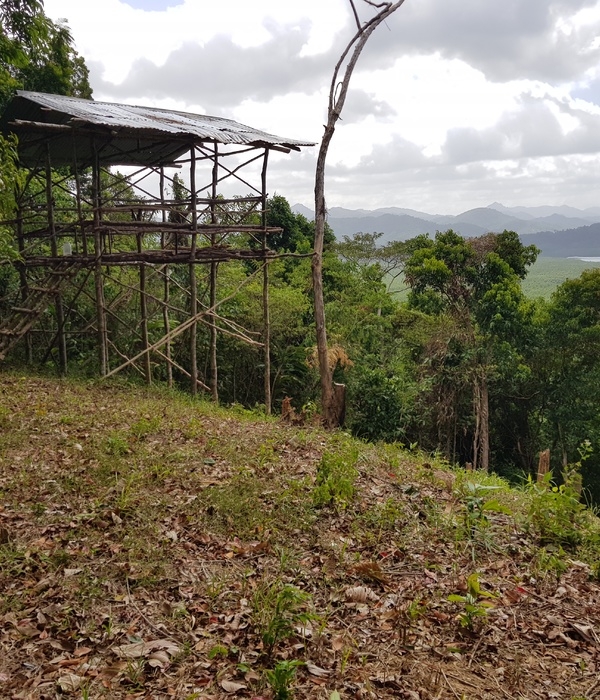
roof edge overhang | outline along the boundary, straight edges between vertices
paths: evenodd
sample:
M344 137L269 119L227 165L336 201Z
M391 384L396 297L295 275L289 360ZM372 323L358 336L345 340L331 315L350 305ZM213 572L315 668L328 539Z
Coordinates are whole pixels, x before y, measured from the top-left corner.
M65 165L73 162L75 150L79 158L87 162L91 158L90 141L95 138L100 142L101 162L112 165L156 166L171 162L193 146L207 143L248 148L261 148L288 153L316 143L280 137L228 119L162 109L104 102L33 92L19 91L7 107L0 120L0 130L4 133L16 133L20 141L19 155L24 166L33 167L40 161L42 145L49 144L53 165Z

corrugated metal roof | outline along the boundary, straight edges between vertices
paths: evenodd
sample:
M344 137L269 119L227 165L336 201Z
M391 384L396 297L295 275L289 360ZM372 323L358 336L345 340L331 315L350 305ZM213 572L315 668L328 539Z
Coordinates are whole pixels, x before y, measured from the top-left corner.
M172 134L191 135L224 143L251 144L257 142L287 147L294 146L311 146L316 144L310 142L277 136L225 118L140 106L103 102L42 93L19 91L19 95L42 106L94 124L115 128L138 129L150 129Z
M23 122L34 122L48 124L49 133L53 125L64 127L72 126L78 129L86 127L99 129L121 144L111 157L104 148L104 154L112 162L119 163L119 152L131 154L132 139L138 143L137 157L131 157L131 162L154 164L174 155L173 145L185 137L198 141L255 146L274 147L297 150L303 146L315 146L312 142L277 136L225 118L194 114L164 109L105 102L34 92L20 91L8 106L0 122L0 127L4 133L11 130L17 131L21 144L26 148L21 152L29 162L33 159L33 150L25 147L28 140L33 147L34 140L28 132L26 124L14 125ZM53 147L55 163L60 154L59 143L67 143L56 132L57 143ZM165 146L170 140L170 148ZM146 148L145 155L140 154Z

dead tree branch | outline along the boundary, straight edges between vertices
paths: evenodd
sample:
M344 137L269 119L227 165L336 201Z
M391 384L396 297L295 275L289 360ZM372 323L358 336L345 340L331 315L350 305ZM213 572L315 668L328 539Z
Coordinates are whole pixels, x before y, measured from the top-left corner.
M342 53L335 67L330 87L327 118L327 122L318 155L315 179L315 238L312 262L312 271L317 345L319 364L323 422L328 427L334 427L339 424L339 418L336 414L332 377L332 372L329 367L322 276L323 249L326 215L325 192L325 164L330 143L345 103L351 77L363 49L374 30L403 4L404 0L393 2L376 3L371 0L362 0L368 5L378 10L376 14L363 24L360 23L354 0L349 0L357 26L357 31Z

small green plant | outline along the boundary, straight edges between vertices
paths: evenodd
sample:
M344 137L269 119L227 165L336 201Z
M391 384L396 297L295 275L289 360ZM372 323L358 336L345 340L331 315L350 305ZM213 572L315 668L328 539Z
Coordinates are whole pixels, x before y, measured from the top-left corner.
M113 456L123 456L129 452L129 444L122 434L116 433L108 436L104 442L103 448L106 453Z
M131 435L138 440L142 440L148 435L157 431L160 426L160 418L155 416L154 418L143 417L131 425L130 430Z
M371 529L377 529L383 531L392 531L402 526L408 519L401 504L395 499L389 498L383 503L378 503L372 508L365 512L363 516L364 523Z
M290 700L294 697L291 685L296 675L297 667L305 663L298 660L286 660L284 661L279 661L272 670L267 670L266 673L267 680L273 692L273 700Z
M124 676L126 681L136 688L141 688L143 684L144 674L146 662L144 658L137 659L132 659L127 662L127 667Z
M0 428L4 429L9 426L10 417L12 412L7 408L3 406L0 406Z
M541 482L537 483L529 476L528 487L532 494L530 510L530 520L537 533L542 544L549 544L572 548L576 547L583 542L587 520L586 507L580 502L581 484L581 465L591 454L592 449L589 441L585 441L579 449L580 460L566 468L563 474L563 483L559 485L553 484L553 475L551 471L546 474Z
M136 492L136 484L138 479L137 474L133 473L124 478L119 479L116 484L117 493L115 498L114 505L118 510L124 512L131 508Z
M253 614L263 642L265 654L270 657L276 645L281 641L294 635L296 627L302 627L312 620L317 620L318 616L306 610L306 606L311 602L311 596L294 586L276 581L270 584L260 585L256 590L252 600Z
M495 594L484 591L481 589L477 573L472 573L467 580L467 590L465 595L453 594L448 597L449 602L459 603L464 607L459 616L460 625L474 632L476 620L487 617L489 607L494 607L490 602L480 601L480 598L496 598Z
M501 490L505 487L499 485L483 484L470 480L461 483L457 490L459 497L464 501L463 528L464 535L473 545L472 558L475 559L475 548L479 547L487 551L494 551L497 547L494 540L493 523L489 516L492 512L512 515L510 509L503 505L495 498L489 498L489 491Z
M488 496L489 491L496 490L500 490L502 486L485 485L479 484L472 481L468 481L462 484L461 490L465 506L464 519L465 530L472 540L479 533L488 526L490 522L487 514L493 512L504 513L510 515L511 511L507 507L500 504L497 499L489 499Z
M315 506L323 506L332 504L345 509L353 499L355 492L355 483L358 473L355 465L358 460L358 450L354 448L348 453L324 453L317 470L316 486L313 492L313 502Z
M226 587L227 582L225 578L216 576L210 576L207 580L205 591L206 596L209 598L213 605L214 605L221 594L222 594Z
M46 504L45 504L41 502L35 502L31 504L31 512L36 516L41 516L45 513L47 508Z
M217 644L212 647L208 653L208 658L212 660L216 658L226 658L229 654L229 649L225 646L221 644Z
M277 463L279 459L274 447L274 440L266 440L265 443L260 444L255 458L258 469L263 470Z
M550 546L540 548L535 556L533 564L533 570L534 576L538 579L542 579L549 574L553 574L558 582L562 575L568 570L569 565L566 559L566 553L560 545L556 549Z
M406 610L406 615L410 623L414 623L421 617L426 614L427 610L427 601L420 598L416 598L407 605Z
M343 677L348 664L354 652L354 649L350 647L344 647L341 658L340 663L340 675Z

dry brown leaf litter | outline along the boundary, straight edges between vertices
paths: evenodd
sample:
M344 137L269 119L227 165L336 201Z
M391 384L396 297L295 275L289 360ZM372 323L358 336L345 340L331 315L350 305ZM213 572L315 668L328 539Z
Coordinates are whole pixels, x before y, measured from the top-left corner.
M322 452L342 449L347 438L241 417L131 386L75 383L6 375L1 378L0 525L1 596L0 689L1 698L273 698L264 673L280 660L302 659L293 687L295 699L328 698L334 690L343 698L600 698L600 590L587 565L574 560L560 577L534 571L536 545L517 518L495 515L494 546L476 548L455 534L463 510L452 490L454 475L411 457L362 445L355 499L346 507L314 509L309 498ZM255 608L260 593L274 583L292 584L311 596L311 612L319 616L276 645L271 659L266 657ZM460 607L447 601L448 595L465 593L467 576L478 571L482 588L495 594L489 613L470 632L459 625Z

